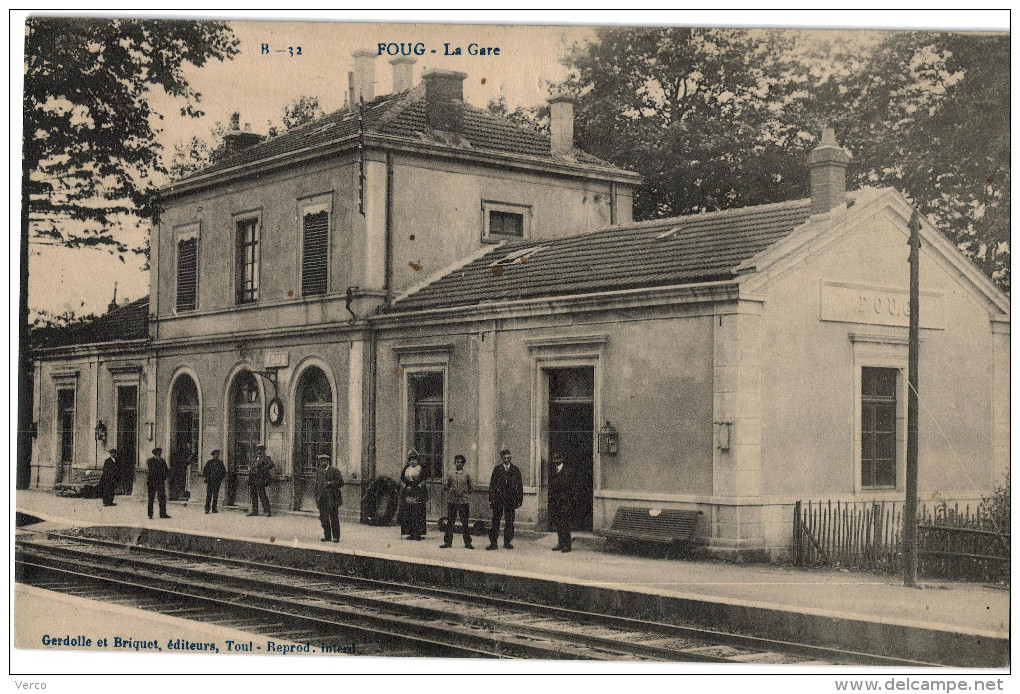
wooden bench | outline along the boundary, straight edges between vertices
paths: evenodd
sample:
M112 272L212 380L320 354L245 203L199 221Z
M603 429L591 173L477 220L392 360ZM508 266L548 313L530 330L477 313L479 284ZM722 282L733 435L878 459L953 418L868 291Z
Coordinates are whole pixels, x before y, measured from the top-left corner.
M54 486L61 496L71 497L96 498L100 497L99 484L102 474L102 469L95 469L73 470L72 481L59 483Z
M609 529L601 531L602 535L610 539L623 542L630 541L667 545L666 559L675 547L689 543L693 536L699 516L703 515L702 511L667 509L657 509L642 507L619 507Z

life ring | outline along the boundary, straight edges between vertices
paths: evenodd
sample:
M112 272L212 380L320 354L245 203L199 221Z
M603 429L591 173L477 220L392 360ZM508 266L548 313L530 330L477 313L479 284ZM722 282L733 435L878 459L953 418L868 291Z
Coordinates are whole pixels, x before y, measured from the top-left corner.
M369 486L362 499L362 516L363 522L370 525L381 526L389 525L397 513L399 493L399 486L396 481L388 477L377 477Z

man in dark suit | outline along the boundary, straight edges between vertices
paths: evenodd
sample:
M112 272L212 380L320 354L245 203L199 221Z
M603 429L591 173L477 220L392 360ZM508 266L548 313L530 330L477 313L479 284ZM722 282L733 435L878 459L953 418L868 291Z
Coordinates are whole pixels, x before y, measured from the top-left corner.
M101 495L104 506L115 506L114 498L117 484L118 468L118 463L116 459L116 448L112 448L108 450L109 456L104 462L99 485Z
M216 449L211 452L211 458L206 463L203 468L203 476L205 480L207 491L205 506L205 513L218 513L217 505L220 486L226 475L226 469L224 464L220 457L220 450Z
M167 462L162 458L162 448L157 447L152 450L152 455L147 462L148 474L147 479L148 501L148 518L153 518L154 499L158 498L159 504L159 518L170 518L166 511L167 496L165 486L169 473Z
M505 521L504 540L504 548L513 549L512 541L514 534L515 511L523 504L523 489L522 476L518 467L512 464L512 457L509 450L503 449L500 454L502 462L494 468L489 485L489 501L493 516L490 532L490 545L485 549L494 550L498 548L498 540L501 520Z
M327 454L319 454L317 458L318 466L313 489L315 501L318 509L320 522L324 535L321 541L339 543L339 510L342 503L342 496L341 489L344 485L342 474L338 469L331 464L331 457Z
M270 504L266 490L267 486L273 481L275 463L265 452L265 445L258 445L256 449L256 455L249 469L249 488L252 506L249 516L258 516L259 499L261 500L266 516L272 516Z
M549 480L549 508L550 518L557 533L558 542L553 551L571 552L572 548L571 525L574 512L574 482L569 469L565 466L563 452L558 451L551 453L551 466Z

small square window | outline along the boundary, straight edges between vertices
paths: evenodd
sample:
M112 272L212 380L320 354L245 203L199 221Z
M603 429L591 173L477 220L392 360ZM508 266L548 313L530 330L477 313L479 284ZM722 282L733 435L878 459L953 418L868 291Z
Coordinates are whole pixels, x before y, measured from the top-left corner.
M523 237L523 223L524 215L520 213L504 212L491 210L489 220L489 233L494 234L521 237Z
M531 210L528 206L489 202L483 202L483 215L484 219L483 240L496 242L505 239L525 239L531 237Z

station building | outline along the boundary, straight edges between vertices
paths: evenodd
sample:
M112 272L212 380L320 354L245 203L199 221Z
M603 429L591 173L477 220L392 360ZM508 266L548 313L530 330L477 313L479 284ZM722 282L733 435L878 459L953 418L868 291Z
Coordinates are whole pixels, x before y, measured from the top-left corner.
M778 557L790 548L793 504L799 500L903 499L906 438L909 201L892 189L845 190L846 155L830 131L809 155L810 199L645 222L631 221L632 189L641 179L574 148L570 99L551 99L551 135L533 133L463 102L463 73L427 70L420 85L411 86L409 60L393 60L395 94L374 97L374 57L358 52L350 103L361 103L267 141L236 126L226 139L233 153L163 191L163 214L152 232L151 296L100 319L133 326L105 339L37 350L33 486L50 486L74 467L93 466L106 457L90 437L102 421L109 441L135 441L134 476L141 482L148 449L159 444L173 457L189 460L192 492L200 488L199 466L216 447L241 476L239 504L248 501L244 477L255 446L264 442L281 475L270 496L287 509L311 509L310 480L316 453L331 453L348 481L344 511L357 518L360 487L378 476L397 477L412 446L422 454L431 477L430 518L442 515L440 480L456 453L464 454L478 484L471 514L487 517L486 482L502 448L510 449L525 478L522 524L546 528L549 453L561 449L577 472L581 529L607 528L619 505L703 510L698 539L717 555ZM921 229L920 490L925 498L975 502L1006 474L1009 458L1009 300L926 220Z

